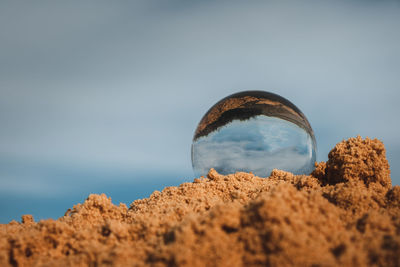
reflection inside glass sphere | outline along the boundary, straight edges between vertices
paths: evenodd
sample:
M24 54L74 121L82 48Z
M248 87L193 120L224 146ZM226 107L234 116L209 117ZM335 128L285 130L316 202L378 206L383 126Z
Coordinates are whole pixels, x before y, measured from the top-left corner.
M226 97L213 106L204 116L197 127L193 140L192 149L192 163L195 174L199 176L206 176L210 168L215 168L219 173L224 174L234 173L238 171L253 172L256 176L267 177L273 169L279 169L291 172L295 174L308 174L313 170L316 157L316 149L315 138L311 127L303 113L289 101L275 94L261 91L246 91Z

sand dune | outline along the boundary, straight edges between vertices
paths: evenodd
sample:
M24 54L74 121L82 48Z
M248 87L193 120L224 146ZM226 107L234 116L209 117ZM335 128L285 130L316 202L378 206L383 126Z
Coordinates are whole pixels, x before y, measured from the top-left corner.
M86 201L73 207L62 218L37 222L29 215L22 216L22 223L14 222L0 226L0 266L148 266L301 266L400 266L400 187L391 185L389 165L386 159L384 146L379 140L351 138L336 145L329 155L329 160L318 164L310 176L300 175L274 170L268 179L260 178L248 173L240 173L224 176L214 170L210 171L207 178L194 179L193 183L185 183L177 187L167 187L162 192L156 191L148 198L134 201L129 208L123 204L116 206L104 195L90 195Z

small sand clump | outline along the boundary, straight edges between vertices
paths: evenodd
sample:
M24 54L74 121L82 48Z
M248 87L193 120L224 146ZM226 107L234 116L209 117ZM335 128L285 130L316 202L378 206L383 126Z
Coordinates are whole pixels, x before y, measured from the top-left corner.
M223 176L212 169L206 178L199 178L190 183L185 183L177 187L167 187L162 192L156 191L148 198L134 201L129 208L123 204L116 206L104 195L90 195L84 203L76 205L57 220L43 220L36 223L31 215L22 215L22 224L15 221L0 226L0 266L203 266L400 266L400 187L391 185L390 172L383 144L375 139L357 137L341 142L329 153L329 161L316 164L316 168L310 176L293 174L275 169L269 178L260 178L248 173L239 173Z

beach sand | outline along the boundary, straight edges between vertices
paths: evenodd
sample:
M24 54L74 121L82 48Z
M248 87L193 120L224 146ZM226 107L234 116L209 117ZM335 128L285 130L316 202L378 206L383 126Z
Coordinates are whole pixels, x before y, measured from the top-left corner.
M162 192L156 191L147 199L135 200L128 208L125 204L115 205L104 195L90 195L84 203L76 205L57 220L44 220L37 222L29 215L23 215L21 223L14 221L0 226L0 266L229 266L400 266L400 187L391 185L389 165L386 158L384 145L377 139L356 137L343 141L335 146L329 154L329 160L317 164L314 172L310 176L293 174L275 169L269 178L260 178L248 173L238 173L225 176L219 174L214 170L210 170L208 177L195 179L192 183L185 183L177 187L167 187Z

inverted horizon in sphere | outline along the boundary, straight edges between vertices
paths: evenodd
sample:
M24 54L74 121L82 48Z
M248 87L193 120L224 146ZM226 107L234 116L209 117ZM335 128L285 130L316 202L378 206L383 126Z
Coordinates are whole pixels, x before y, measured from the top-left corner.
M196 175L206 175L211 167L223 174L234 173L238 171L253 172L256 176L267 177L273 169L279 169L291 172L295 174L308 174L313 170L316 157L316 144L312 128L304 115L296 106L286 99L278 95L262 91L245 91L228 96L217 103L204 115L195 132L192 147L192 161L193 169Z

